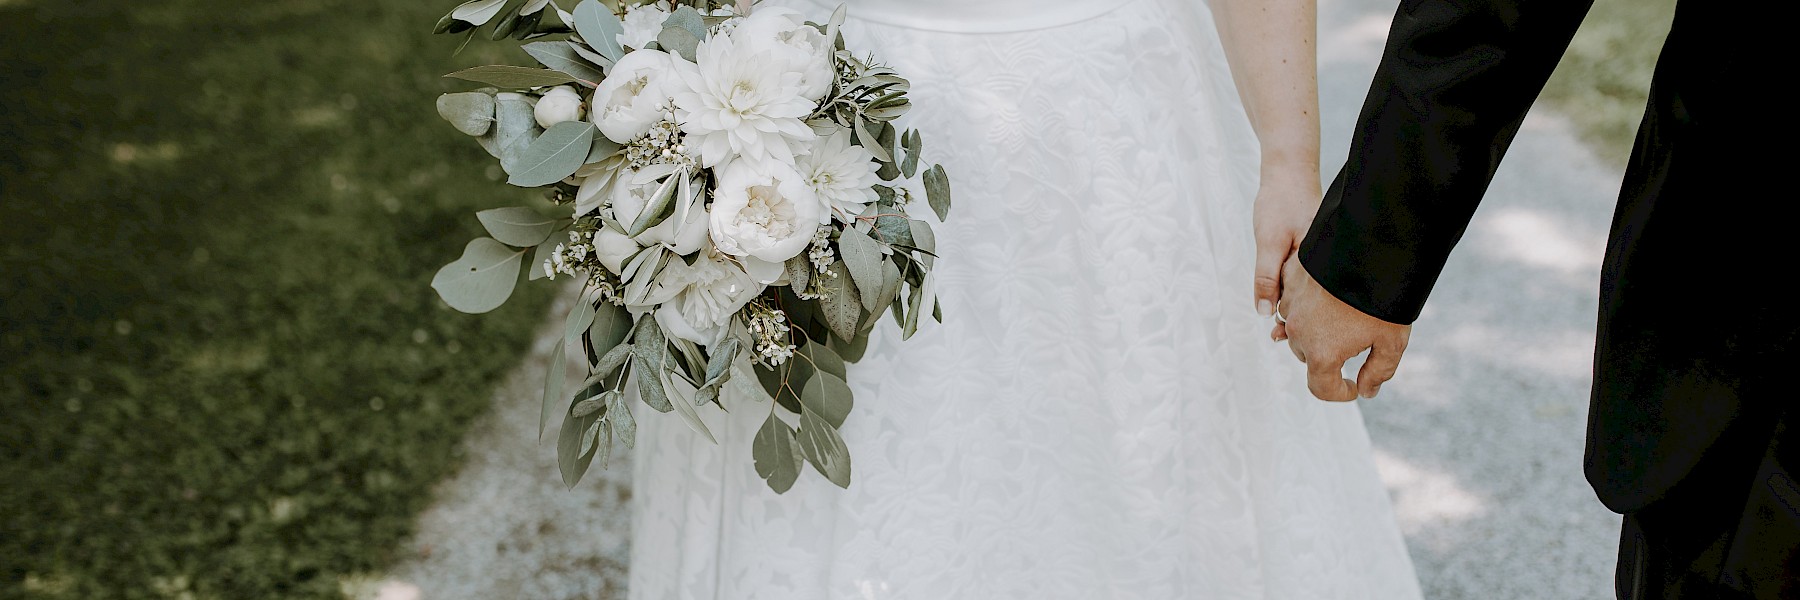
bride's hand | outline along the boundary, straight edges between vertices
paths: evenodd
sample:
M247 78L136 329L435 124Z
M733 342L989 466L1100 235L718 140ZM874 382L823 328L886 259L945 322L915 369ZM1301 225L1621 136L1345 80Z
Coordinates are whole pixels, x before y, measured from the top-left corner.
M1254 207L1253 224L1257 248L1254 275L1254 294L1257 312L1264 317L1271 316L1282 295L1282 265L1298 248L1318 209L1322 196L1317 166L1300 166L1286 167L1265 165ZM1278 324L1271 336L1278 341L1285 338L1285 333Z

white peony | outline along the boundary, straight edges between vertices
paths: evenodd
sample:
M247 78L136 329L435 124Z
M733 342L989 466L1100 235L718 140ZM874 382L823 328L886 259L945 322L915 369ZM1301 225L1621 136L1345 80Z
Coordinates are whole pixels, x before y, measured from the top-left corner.
M802 14L792 9L777 7L760 8L739 22L730 36L739 43L748 45L752 52L768 51L772 59L781 63L783 67L802 76L801 93L804 98L817 102L829 91L836 74L832 58L832 45L818 29L806 24Z
M820 224L821 204L797 173L777 165L762 167L736 160L719 173L711 215L711 237L719 251L742 258L746 270L759 282L772 283L782 276L784 262L806 250Z
M684 89L685 71L694 70L693 64L660 51L652 50L637 50L627 54L616 63L597 87L593 96L591 119L606 137L617 143L625 144L647 133L653 125L664 118L664 107L668 105L673 94Z
M737 44L735 35L715 35L698 45L697 68L680 72L688 88L673 94L677 120L691 139L689 147L698 146L703 166L718 167L738 156L753 163L774 162L792 166L795 155L805 151L801 144L815 138L814 132L802 121L817 105L803 95L803 75L788 69L783 61L773 60L775 42Z
M670 14L665 2L633 6L628 8L622 21L623 31L615 36L616 42L622 46L636 50L643 49L656 40L663 28L663 24Z
M554 87L543 94L534 107L534 117L539 126L547 129L559 123L581 119L583 110L581 96L570 86L564 85Z
M654 315L665 334L706 346L716 343L729 329L730 319L766 287L756 282L738 265L726 257L715 252L705 252L691 265L681 260L672 260L657 274L646 304L659 305Z
M677 189L675 212L662 222L638 235L636 241L645 246L662 244L678 255L688 255L699 249L708 236L708 214L701 195L693 194L684 200ZM671 175L676 169L671 165L654 165L632 173L620 173L618 182L612 186L611 204L614 218L621 226L630 227L646 208L661 184L658 180Z
M867 204L876 200L878 196L871 186L881 183L878 174L879 166L866 148L850 144L850 132L846 129L838 128L834 132L814 145L809 154L796 159L796 168L802 180L819 200L821 209L820 223L828 223L835 212L846 223L862 212Z

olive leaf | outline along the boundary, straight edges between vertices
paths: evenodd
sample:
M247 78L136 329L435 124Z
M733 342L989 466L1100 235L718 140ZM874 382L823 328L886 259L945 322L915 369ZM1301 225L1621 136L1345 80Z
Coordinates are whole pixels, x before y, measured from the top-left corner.
M500 12L506 0L471 0L454 8L450 14L452 18L466 22L477 27L485 24Z
M545 41L526 44L521 48L546 67L570 76L590 88L595 87L604 77L601 68L593 65L581 57L569 43Z
M567 74L552 70L508 65L484 65L453 72L445 76L496 86L502 88L518 89L558 85L574 82L575 78Z

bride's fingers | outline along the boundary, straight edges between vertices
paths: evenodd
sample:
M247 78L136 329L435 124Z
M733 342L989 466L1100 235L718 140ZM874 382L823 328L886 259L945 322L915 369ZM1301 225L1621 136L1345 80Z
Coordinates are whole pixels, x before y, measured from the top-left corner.
M1284 236L1258 236L1254 283L1254 294L1258 314L1264 317L1273 316L1275 304L1280 300L1282 289L1282 267L1292 247L1292 241Z

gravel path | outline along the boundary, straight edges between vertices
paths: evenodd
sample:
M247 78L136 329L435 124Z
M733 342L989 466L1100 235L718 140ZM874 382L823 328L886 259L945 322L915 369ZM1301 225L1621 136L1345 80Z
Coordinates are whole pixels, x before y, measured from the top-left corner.
M1618 518L1593 499L1580 471L1600 259L1620 173L1595 159L1560 117L1540 112L1531 115L1417 328L1400 377L1364 408L1383 478L1389 486L1427 597L1436 600L1572 599L1609 598ZM383 583L368 586L355 596L393 600L622 598L627 557L629 456L615 456L613 470L594 472L573 492L560 485L552 444L535 442L542 371L561 320L552 319L528 360L495 392L493 413L466 441L469 460L462 473L441 485L436 505L421 516L412 556ZM1321 0L1321 85L1327 173L1335 173L1381 50L1395 0Z

